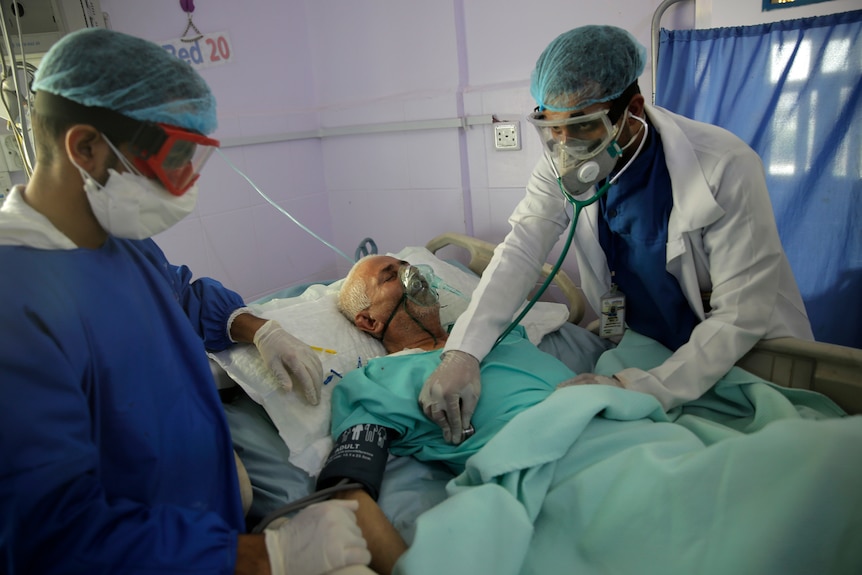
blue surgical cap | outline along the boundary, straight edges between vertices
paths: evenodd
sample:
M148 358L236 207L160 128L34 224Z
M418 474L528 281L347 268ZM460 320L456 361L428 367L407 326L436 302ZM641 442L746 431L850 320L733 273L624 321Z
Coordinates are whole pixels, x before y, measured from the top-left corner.
M538 59L531 78L531 94L540 108L556 111L572 111L584 108L595 103L610 101L621 95L624 90L638 78L643 71L646 60L646 49L628 32L617 27L602 25L588 25L573 29L560 35L549 44Z
M85 106L107 108L139 121L162 123L206 134L213 132L217 127L216 104L215 99L203 78L186 62L172 55L155 43L133 36L101 28L88 28L63 36L44 56L34 78L33 91L46 91Z

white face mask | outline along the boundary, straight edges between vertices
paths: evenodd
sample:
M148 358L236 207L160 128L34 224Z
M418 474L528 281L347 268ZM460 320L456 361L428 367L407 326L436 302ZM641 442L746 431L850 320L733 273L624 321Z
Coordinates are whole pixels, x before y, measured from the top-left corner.
M153 180L131 172L120 173L110 168L107 183L103 187L84 170L78 167L84 182L84 188L93 213L105 231L118 238L133 239L142 239L149 238L168 229L189 214L195 207L197 196L197 186L193 185L182 196L174 196Z
M608 183L614 184L631 165L638 156L646 140L646 133L648 129L648 124L644 119L631 115L626 111L623 117L623 123L628 117L641 123L641 127L625 146L620 147L616 141L622 128L617 130L610 145L604 148L592 158L581 163L575 168L568 171L561 176L561 183L564 187L566 193L575 198L591 190L594 185L608 176L616 166L623 152L634 144L637 135L641 130L645 132L638 145L637 149L634 154Z

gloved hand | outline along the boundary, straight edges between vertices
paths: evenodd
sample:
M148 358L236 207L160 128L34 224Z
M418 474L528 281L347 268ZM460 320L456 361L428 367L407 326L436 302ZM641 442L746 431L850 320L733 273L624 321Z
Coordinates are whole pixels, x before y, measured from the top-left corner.
M591 373L583 373L573 378L563 381L557 385L557 389L577 385L595 384L606 385L623 388L624 386L621 381L615 378Z
M277 527L270 527L264 530L265 539L272 575L320 575L346 566L359 564L368 565L371 556L356 520L355 512L358 508L358 501L330 500L308 506L291 519L280 523Z
M479 361L470 354L457 350L451 350L443 353L441 363L426 380L419 396L419 403L425 415L441 427L446 442L460 444L463 439L463 430L469 428L481 391Z
M307 345L284 330L276 320L268 320L254 333L253 342L258 349L265 364L275 375L283 389L290 391L293 387L294 382L298 383L309 403L315 405L319 404L323 377L321 362L314 351Z

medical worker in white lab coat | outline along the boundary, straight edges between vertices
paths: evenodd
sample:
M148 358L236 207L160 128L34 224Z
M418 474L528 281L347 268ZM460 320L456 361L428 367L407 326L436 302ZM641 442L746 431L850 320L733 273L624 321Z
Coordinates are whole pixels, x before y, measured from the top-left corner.
M538 106L528 120L537 128L545 149L528 182L525 196L509 219L512 229L497 249L468 306L452 330L441 365L426 381L418 399L428 417L437 422L447 440L459 444L481 394L479 364L509 323L539 276L540 267L570 222L570 202L585 201L601 191L607 192L580 212L573 243L584 293L602 320L602 331L621 336L623 325L614 325L615 312L624 312L624 326L660 341L675 353L664 363L649 371L626 369L609 377L583 373L570 383L614 385L654 395L667 410L701 396L761 339L784 337L813 338L805 308L778 235L760 157L740 139L722 128L698 122L645 103L636 83L645 66L646 50L627 31L611 26L588 26L572 29L553 40L539 58L532 75L531 92Z

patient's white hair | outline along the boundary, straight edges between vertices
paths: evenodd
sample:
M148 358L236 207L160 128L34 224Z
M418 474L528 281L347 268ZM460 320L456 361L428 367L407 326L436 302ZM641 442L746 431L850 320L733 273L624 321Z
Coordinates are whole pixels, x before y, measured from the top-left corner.
M337 306L339 310L351 323L355 323L355 319L358 313L370 307L371 303L367 293L367 285L364 278L358 277L356 272L362 265L367 260L375 256L373 254L369 254L357 261L353 266L347 275L338 294Z

